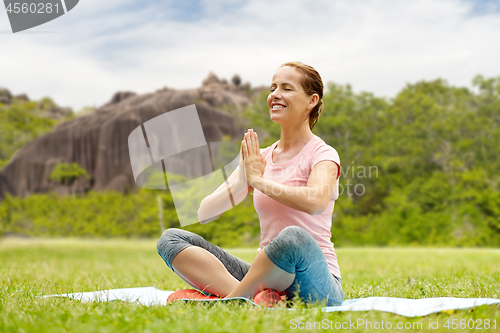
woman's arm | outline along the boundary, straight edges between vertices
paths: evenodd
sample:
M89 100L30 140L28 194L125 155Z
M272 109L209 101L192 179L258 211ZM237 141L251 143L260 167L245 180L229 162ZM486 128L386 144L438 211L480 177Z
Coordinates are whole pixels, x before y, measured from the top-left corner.
M263 178L265 165L259 157L259 146L257 134L252 132L245 135L245 139L242 145L242 149L246 175L249 184L275 200L287 206L313 215L322 213L327 206L333 195L337 180L338 166L332 161L322 161L316 164L312 169L307 182L306 186L293 186L285 185Z
M321 161L315 165L312 169L306 186L293 186L285 185L260 177L254 177L251 181L253 187L279 202L287 206L312 215L321 214L326 208L333 195L337 180L337 165L332 161Z
M232 197L235 205L239 204L245 198L252 188L247 183L245 176L243 160L240 153L240 161L239 165L236 169L230 176L227 181L220 185L214 192L203 199L198 210L198 220L202 223L208 223L218 218L226 211L233 207L233 202L227 199Z

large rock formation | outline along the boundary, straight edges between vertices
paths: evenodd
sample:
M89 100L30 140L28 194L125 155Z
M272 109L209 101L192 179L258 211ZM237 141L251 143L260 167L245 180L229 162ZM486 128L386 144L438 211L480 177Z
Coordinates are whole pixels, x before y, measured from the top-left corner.
M91 112L79 114L71 120L58 124L53 132L40 137L20 149L0 172L0 200L6 192L22 197L34 193L45 193L53 190L60 194L109 189L123 191L136 188L132 172L128 148L128 136L137 126L159 115L195 103L207 143L220 141L224 135L229 135L236 139L242 137L244 131L237 122L235 116L218 111L219 107L228 107L239 109L250 103L249 84L241 85L239 78L233 78L233 85L217 78L212 72L200 88L183 90L164 88L153 93L139 95L132 92L116 92L109 102ZM52 182L49 177L52 170L58 163L70 163L76 162L88 172L89 179L81 178L69 189L63 185ZM184 170L186 175L192 175L200 171L188 169ZM12 97L5 93L2 98L6 100ZM192 168L196 168L196 161L191 162Z
M0 103L6 104L10 104L12 99L12 95L10 91L8 89L1 87L0 88Z

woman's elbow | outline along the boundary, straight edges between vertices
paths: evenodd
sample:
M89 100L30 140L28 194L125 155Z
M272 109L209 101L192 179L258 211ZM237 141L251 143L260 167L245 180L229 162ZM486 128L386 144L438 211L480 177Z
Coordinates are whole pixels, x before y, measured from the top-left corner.
M198 211L198 221L202 224L210 222L216 218L210 219L207 215L207 214L202 211L201 208Z
M197 213L198 221L203 224L208 223L219 218L222 214L221 214L214 216L210 216L208 212L206 210L206 205L204 205L205 198L200 204L200 206Z
M207 219L206 213L204 207L204 203L205 199L204 198L200 204L199 208L197 212L198 221L202 223L203 221Z
M327 201L321 198L317 198L319 199L312 200L308 205L308 209L307 213L311 215L318 215L324 212L328 205L329 201Z
M201 206L200 209L199 208L197 214L198 220L199 222L203 221L203 214L201 210Z
M205 224L208 223L217 219L221 216L223 215L221 214L213 217L207 218L205 218L205 217L201 219L199 217L199 221L201 224Z

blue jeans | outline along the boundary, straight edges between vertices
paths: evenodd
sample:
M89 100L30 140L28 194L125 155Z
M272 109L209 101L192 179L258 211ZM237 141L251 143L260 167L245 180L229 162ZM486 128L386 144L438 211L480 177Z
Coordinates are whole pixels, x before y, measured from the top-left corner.
M290 287L285 290L288 298L292 298L296 293L304 303L310 303L326 301L326 306L341 305L344 298L341 283L341 279L329 272L328 265L321 249L315 239L306 231L302 228L297 226L290 226L283 229L264 249L267 256L278 267L291 274L295 274L295 279Z
M344 297L340 278L332 275L329 271L327 263L323 253L315 239L305 230L296 226L290 226L285 228L266 246L264 250L269 259L278 267L291 274L295 274L295 278L292 284L284 291L290 300L297 295L304 303L325 302L327 306L341 305ZM158 253L173 271L172 262L175 256L184 249L190 246L199 246L211 253L220 260L231 275L241 281L250 268L250 264L232 255L195 234L181 229L167 229L160 238L157 245Z

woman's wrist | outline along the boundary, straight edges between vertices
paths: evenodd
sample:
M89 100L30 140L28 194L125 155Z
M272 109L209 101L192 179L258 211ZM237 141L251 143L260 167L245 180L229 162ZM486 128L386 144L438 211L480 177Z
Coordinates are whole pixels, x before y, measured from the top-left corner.
M248 184L246 180L247 179L244 179L238 178L234 181L233 186L234 191L242 190L248 188L249 185Z
M251 178L251 179L248 183L253 187L256 189L261 190L259 191L264 192L262 189L264 185L263 180L264 182L264 177L260 176L255 176Z

